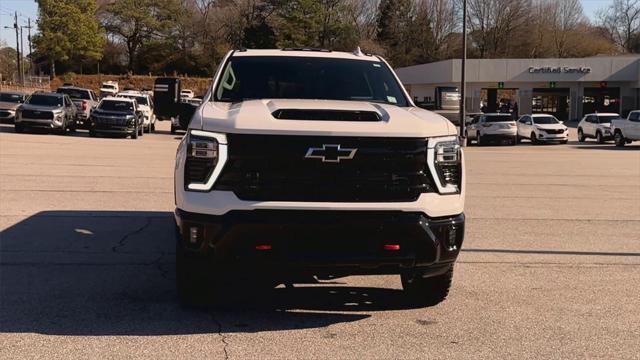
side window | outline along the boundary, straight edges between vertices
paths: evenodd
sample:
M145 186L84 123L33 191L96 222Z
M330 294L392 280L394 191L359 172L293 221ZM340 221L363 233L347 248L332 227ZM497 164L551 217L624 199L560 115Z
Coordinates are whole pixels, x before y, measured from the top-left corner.
M518 122L522 124L525 124L527 120L527 117L526 116L522 116L519 120Z
M587 117L587 122L591 123L595 123L597 122L595 118L595 116L591 115Z
M629 117L629 120L635 122L640 122L640 112L632 112Z

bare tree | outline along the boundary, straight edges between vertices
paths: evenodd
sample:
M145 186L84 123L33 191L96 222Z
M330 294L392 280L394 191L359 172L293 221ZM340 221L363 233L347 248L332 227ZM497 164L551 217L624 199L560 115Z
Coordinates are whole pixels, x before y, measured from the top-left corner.
M554 56L559 57L565 57L568 55L569 39L572 34L574 34L580 24L585 21L583 10L579 0L546 0L546 15L550 22L552 38L554 46Z
M511 50L515 44L522 41L522 35L527 33L525 26L528 22L531 10L531 0L468 0L468 24L473 45L477 50L479 57L484 58L490 56L500 56L502 57L511 55Z
M600 11L599 16L599 24L604 28L611 40L615 42L623 51L631 53L638 50L640 43L640 0L614 0L613 5Z
M430 24L433 52L436 58L441 59L450 56L451 48L451 35L460 30L461 22L461 16L460 7L457 7L454 0L417 0L417 10L420 16L425 17L426 23Z

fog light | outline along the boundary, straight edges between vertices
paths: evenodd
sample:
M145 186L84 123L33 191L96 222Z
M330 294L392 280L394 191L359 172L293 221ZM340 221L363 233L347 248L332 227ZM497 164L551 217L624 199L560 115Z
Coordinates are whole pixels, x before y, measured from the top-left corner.
M448 242L449 250L455 250L457 246L456 244L457 236L457 230L456 226L452 226L449 228L448 237Z
M196 244L198 241L199 236L199 232L197 227L191 227L190 230L190 235L189 240L191 244Z

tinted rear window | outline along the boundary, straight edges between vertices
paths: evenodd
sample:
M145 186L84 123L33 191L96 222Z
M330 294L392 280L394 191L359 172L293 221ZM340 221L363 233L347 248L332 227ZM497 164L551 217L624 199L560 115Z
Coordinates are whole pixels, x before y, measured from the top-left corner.
M489 116L485 116L485 121L488 122L508 122L513 121L512 117L509 115L487 115Z
M91 99L90 95L89 90L72 89L66 88L60 88L55 92L59 93L66 94L72 99L76 99L89 100Z

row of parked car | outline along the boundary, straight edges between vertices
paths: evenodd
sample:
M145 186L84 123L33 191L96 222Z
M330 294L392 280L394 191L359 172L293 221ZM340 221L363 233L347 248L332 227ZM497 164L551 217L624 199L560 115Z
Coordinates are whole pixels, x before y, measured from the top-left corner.
M468 119L465 131L469 143L474 142L478 145L482 145L492 142L506 142L512 145L520 143L522 139L528 139L532 144L550 143L566 144L569 140L569 129L564 123L552 115L544 114L522 115L516 122L510 114L498 113L489 113L485 114L475 114ZM583 142L590 137L600 143L613 140L617 146L623 146L634 141L640 140L640 110L635 110L630 112L626 120L616 113L595 113L585 115L577 126L578 141Z
M114 90L113 95L101 88L101 99L90 89L66 85L59 88L54 92L36 92L30 95L12 92L0 92L0 120L4 122L13 122L18 133L34 128L46 129L61 134L65 134L81 129L89 130L90 136L96 136L100 134L117 134L129 136L133 139L155 130L157 118L154 111L154 102L152 92L148 91L127 90L119 91L117 85L110 82L108 90ZM194 98L191 90L185 89L180 93L182 101L193 103L201 100ZM179 123L172 121L171 132L175 133L179 128Z

